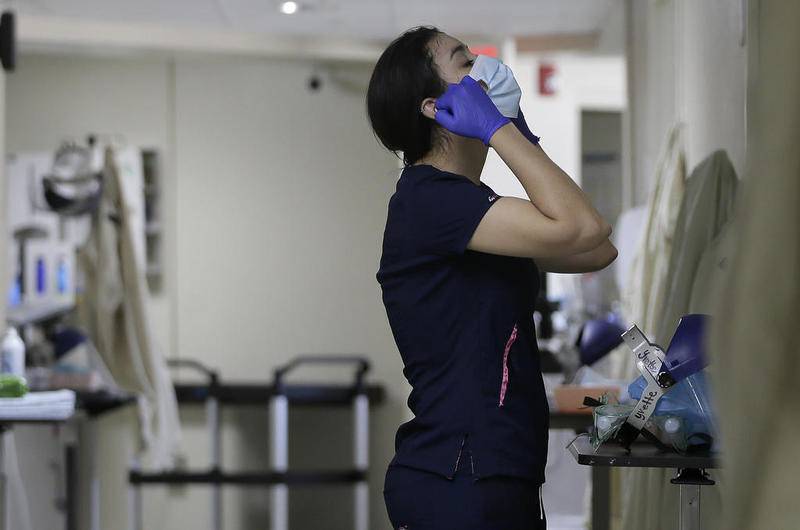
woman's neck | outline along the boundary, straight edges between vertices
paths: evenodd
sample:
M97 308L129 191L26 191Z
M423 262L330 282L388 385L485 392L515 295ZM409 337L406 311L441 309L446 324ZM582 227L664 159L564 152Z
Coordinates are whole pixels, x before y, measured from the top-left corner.
M460 137L453 137L445 149L438 149L429 153L420 159L416 164L424 164L431 165L443 171L462 175L468 178L477 185L480 181L480 177L487 156L488 148L479 140Z

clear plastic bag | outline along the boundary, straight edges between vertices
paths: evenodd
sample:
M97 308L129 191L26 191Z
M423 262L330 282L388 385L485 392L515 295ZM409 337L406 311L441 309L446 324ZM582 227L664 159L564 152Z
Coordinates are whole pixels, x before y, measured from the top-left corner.
M710 392L706 375L704 371L700 371L689 376L679 382L660 398L654 412L653 422L663 430L668 417L680 420L680 432L670 432L678 442L672 445L681 452L691 445L709 445L715 438L715 419L710 400ZM638 377L628 388L630 396L635 399L639 399L646 385L644 377ZM675 428L674 423L667 426L671 430Z
M613 438L621 426L626 420L633 410L633 405L627 404L605 404L595 408L593 412L594 428L591 434L591 442L595 452L601 444Z
M594 427L591 437L592 446L596 451L601 444L613 439L634 408L632 404L607 404L594 408ZM662 443L678 452L685 452L688 444L686 423L681 417L673 415L653 415L645 425L645 428L656 436Z

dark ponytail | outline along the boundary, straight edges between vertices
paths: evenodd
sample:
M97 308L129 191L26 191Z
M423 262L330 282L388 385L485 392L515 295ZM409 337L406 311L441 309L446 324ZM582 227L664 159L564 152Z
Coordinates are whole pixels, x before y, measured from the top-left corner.
M402 152L404 165L413 164L431 150L439 139L438 124L421 113L422 100L429 97L438 97L446 90L446 84L441 78L434 62L430 47L431 42L442 34L436 27L417 27L405 32L388 46L377 62L371 77L367 93L367 111L371 125L377 137L385 147L395 153Z

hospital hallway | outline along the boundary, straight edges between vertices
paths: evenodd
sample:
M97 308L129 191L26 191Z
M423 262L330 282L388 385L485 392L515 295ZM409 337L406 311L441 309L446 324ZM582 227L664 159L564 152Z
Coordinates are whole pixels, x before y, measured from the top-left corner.
M0 276L0 530L713 530L800 530L800 461L791 455L800 435L800 401L793 376L800 368L793 341L800 304L800 2L778 0L143 0L1 0L0 9Z

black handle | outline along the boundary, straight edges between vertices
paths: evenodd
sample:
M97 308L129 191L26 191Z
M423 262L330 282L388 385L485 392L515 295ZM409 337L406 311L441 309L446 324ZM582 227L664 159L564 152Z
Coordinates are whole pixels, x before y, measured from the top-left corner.
M190 359L167 359L167 365L171 368L189 368L201 373L208 378L208 384L210 388L216 388L219 383L219 379L218 372L196 360Z
M275 379L274 384L276 393L283 393L283 380L285 375L292 370L303 364L351 364L356 365L356 369L354 385L357 393L365 392L364 377L370 368L370 364L369 360L361 356L355 355L300 355L274 371Z

